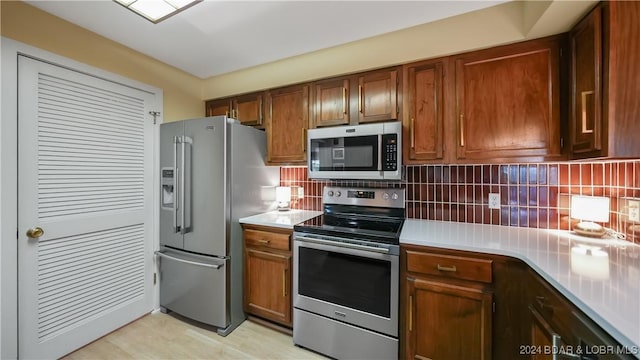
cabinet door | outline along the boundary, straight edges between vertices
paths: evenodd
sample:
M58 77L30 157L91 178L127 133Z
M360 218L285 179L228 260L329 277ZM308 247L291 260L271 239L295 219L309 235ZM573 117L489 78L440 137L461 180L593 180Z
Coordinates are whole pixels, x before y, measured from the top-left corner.
M229 116L231 109L231 103L230 99L218 99L216 100L212 100L206 101L205 105L206 111L205 110L206 116L217 116L222 115Z
M491 360L492 326L492 294L481 290L408 277L407 282L406 327L405 331L407 344L406 359L478 359Z
M602 106L601 90L602 50L601 7L596 7L590 14L579 23L571 33L571 51L572 89L571 96L572 114L570 124L572 157L577 158L597 155L602 148Z
M457 159L507 161L516 159L538 161L549 159L560 155L559 65L559 38L549 38L468 53L456 58L457 141Z
M268 162L272 164L304 163L306 159L306 132L309 122L309 85L299 85L281 89L277 89L267 93L266 103L268 108L266 120L267 144L267 154Z
M314 94L315 98L313 118L315 127L339 125L349 125L349 79L336 79L338 80L325 81L314 84Z
M605 49L607 49L605 64L605 108L607 128L608 133L605 140L608 157L621 157L636 158L640 157L640 142L637 137L640 132L640 122L638 118L640 111L640 68L640 29L637 22L640 17L640 1L607 1L601 3L605 10L605 34L610 34L606 39Z
M531 353L531 360L551 360L556 358L553 355L553 347L557 348L561 346L565 347L566 345L562 342L562 338L558 334L550 325L548 321L531 305L529 308L532 316L531 331L531 346L526 353Z
M262 93L255 93L253 94L249 94L237 97L232 100L232 117L240 121L244 125L254 125L258 126L263 124L263 97Z
M444 109L443 92L443 64L442 60L437 60L408 65L404 67L405 87L403 94L403 99L407 116L404 119L404 139L409 139L404 141L404 158L406 163L421 163L425 160L435 160L443 158L443 113Z
M366 74L358 76L358 122L363 123L379 121L397 120L399 111L397 98L398 92L399 81L397 74L397 70L385 70Z
M245 311L287 326L292 326L291 311L291 256L281 254L266 252L251 248L245 248L244 301Z

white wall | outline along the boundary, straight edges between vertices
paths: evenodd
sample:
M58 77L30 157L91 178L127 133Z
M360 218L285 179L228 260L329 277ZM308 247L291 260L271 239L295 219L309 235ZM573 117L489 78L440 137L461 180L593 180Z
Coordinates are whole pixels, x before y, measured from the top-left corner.
M17 141L16 137L17 131L17 58L18 48L17 43L2 37L0 43L0 83L1 92L0 121L0 241L0 303L0 359L12 359L17 357L17 245L16 240L17 218Z

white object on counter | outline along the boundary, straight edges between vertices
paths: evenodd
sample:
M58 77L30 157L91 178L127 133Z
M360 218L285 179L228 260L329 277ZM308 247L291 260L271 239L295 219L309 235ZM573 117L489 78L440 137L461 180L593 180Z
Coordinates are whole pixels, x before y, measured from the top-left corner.
M292 229L294 225L298 224L322 214L322 211L292 209L286 212L278 211L273 211L242 218L238 219L241 224L245 224Z

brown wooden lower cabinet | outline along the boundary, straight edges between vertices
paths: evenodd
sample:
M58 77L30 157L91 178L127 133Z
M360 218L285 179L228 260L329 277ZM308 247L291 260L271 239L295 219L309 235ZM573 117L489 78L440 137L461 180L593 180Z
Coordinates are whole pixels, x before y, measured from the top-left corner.
M410 245L401 245L400 359L460 360L475 359L533 359L554 360L559 359L604 360L636 359L633 355L616 353L605 349L626 350L622 346L525 263L521 260L504 256Z
M492 299L492 294L483 290L421 279L408 277L407 281L408 309L408 322L406 330L407 354L406 359L491 359Z
M526 294L528 311L531 316L530 323L530 340L521 349L522 354L529 356L533 359L553 360L558 359L607 360L636 359L632 354L624 354L624 348L599 326L585 315L534 271L530 270L528 277L529 290Z
M403 246L401 252L401 274L403 293L401 311L405 319L401 323L401 359L473 359L488 360L492 359L493 290L492 285L492 261L445 251L422 250L418 247Z
M291 241L291 230L259 227L245 226L244 233L244 309L246 313L284 326L288 328L292 328L292 264Z

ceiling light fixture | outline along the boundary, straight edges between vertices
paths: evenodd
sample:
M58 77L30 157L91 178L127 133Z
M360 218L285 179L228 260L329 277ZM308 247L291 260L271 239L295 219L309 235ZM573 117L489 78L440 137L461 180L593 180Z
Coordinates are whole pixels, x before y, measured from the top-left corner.
M117 3L138 14L139 15L156 24L204 0L113 0Z

